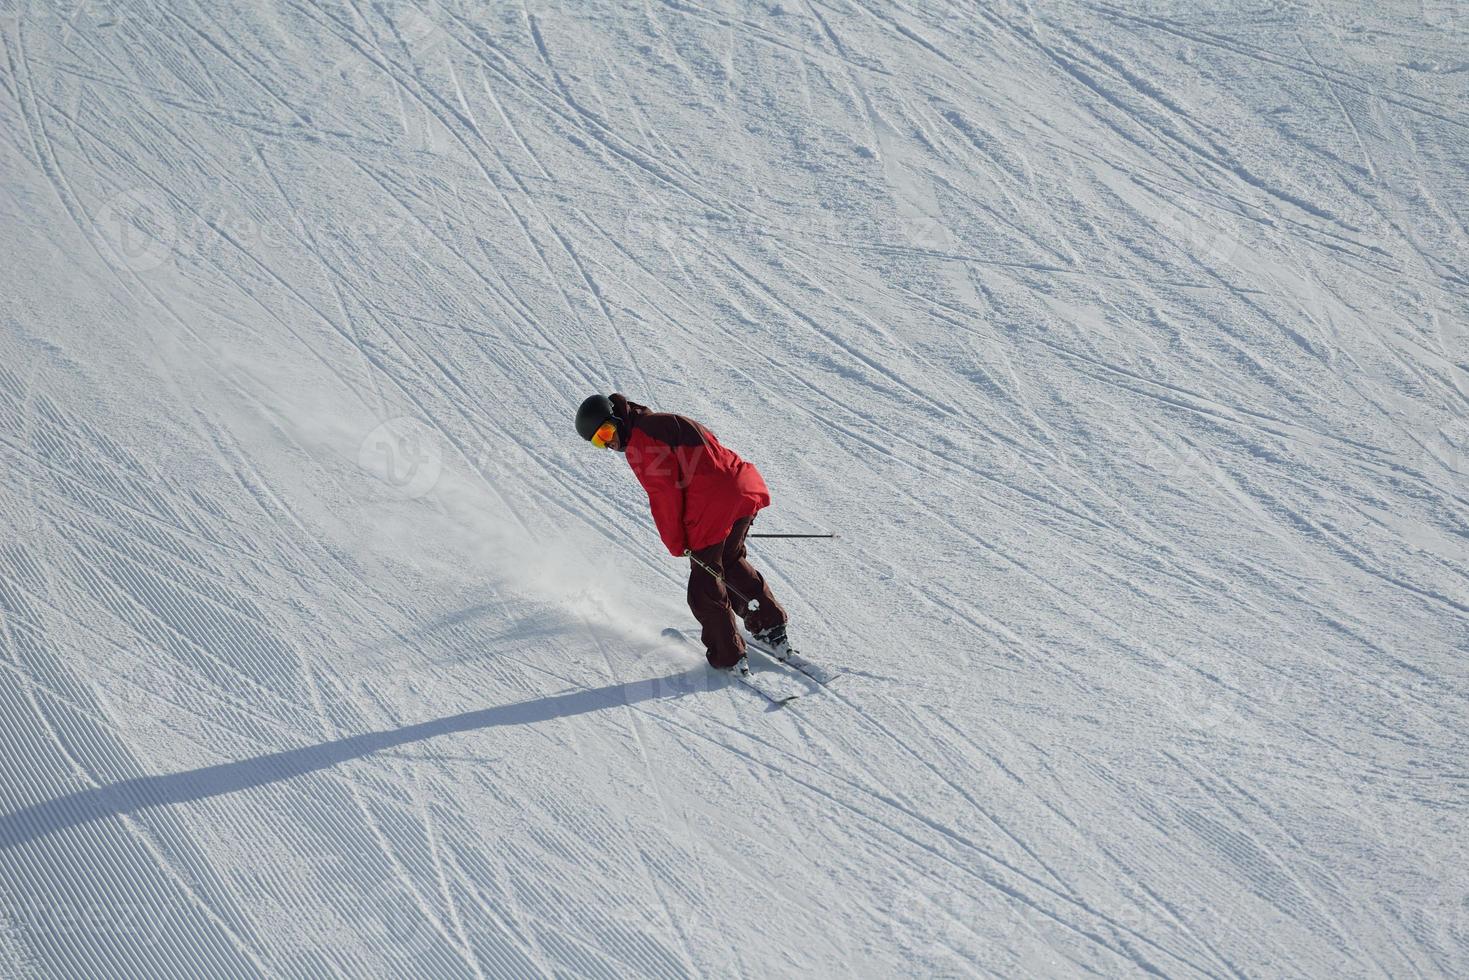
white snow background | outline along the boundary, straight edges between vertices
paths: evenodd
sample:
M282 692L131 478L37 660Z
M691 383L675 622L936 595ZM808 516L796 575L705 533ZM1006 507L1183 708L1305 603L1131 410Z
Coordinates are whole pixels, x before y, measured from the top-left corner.
M1462 976L1469 971L1469 572L1469 7L1453 0L1303 3L587 0L0 0L0 973L49 976ZM570 419L585 394L612 391L699 419L764 472L775 498L758 531L838 531L838 540L753 542L807 654L848 676L777 712L659 633L687 623L684 563L665 555L625 461L578 440Z

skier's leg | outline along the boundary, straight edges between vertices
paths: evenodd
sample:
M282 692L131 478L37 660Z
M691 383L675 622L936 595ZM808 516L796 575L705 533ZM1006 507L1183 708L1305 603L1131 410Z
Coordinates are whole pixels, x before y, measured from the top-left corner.
M739 602L735 603L736 610L752 633L787 622L787 613L775 598L762 574L748 562L745 538L755 518L751 517L737 522L724 543L721 557L725 579L733 590L750 599L758 599L759 609L750 612Z
M745 654L743 638L736 627L735 616L722 583L696 562L691 562L688 596L689 607L702 628L701 637L706 649L706 657L712 666L722 669L733 667ZM693 553L700 561L717 571L721 569L723 543Z

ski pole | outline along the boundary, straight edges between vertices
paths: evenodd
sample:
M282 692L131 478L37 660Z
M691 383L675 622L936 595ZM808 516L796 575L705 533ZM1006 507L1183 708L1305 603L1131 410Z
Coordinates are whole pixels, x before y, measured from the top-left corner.
M835 533L752 533L747 534L747 538L800 538L823 539L832 539L840 536Z
M759 610L759 600L748 599L737 590L728 584L721 573L697 557L690 549L685 549L685 555L692 561L713 577L729 592L742 602L746 603L746 608L751 611Z

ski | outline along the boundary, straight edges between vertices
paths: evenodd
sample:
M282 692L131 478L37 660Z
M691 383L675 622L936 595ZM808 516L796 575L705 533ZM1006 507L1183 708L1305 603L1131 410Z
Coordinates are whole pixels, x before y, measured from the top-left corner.
M770 684L768 675L759 675L749 672L727 671L744 687L763 698L773 707L781 707L802 696L806 691L780 690ZM661 631L663 636L685 643L692 644L688 636L680 629L669 627Z
M785 658L781 657L775 649L749 635L747 645L753 647L772 659L799 672L818 685L825 686L837 678L840 674L814 663L796 651L790 651Z
M781 707L801 697L803 692L779 692L768 689L758 675L751 673L744 673L731 671L736 681L758 694L775 707Z

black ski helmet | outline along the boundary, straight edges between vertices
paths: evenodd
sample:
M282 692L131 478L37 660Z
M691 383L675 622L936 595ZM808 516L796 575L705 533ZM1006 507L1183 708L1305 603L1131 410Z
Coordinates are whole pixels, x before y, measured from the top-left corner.
M590 441L595 433L606 422L616 416L610 398L603 395L594 395L585 399L576 412L576 429L583 439Z

